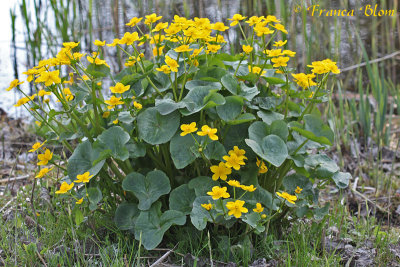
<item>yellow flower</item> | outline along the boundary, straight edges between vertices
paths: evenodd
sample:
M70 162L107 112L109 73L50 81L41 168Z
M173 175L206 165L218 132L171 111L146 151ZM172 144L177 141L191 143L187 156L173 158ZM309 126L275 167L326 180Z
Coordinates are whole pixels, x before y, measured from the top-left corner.
M259 173L261 173L262 174L267 172L268 170L267 166L265 164L261 159L260 161L257 157L256 160L257 158L256 164L258 168L259 166Z
M111 44L107 44L107 46L112 47L114 47L119 44L120 40L121 39L116 38L116 40L115 38Z
M27 97L22 97L24 98L19 99L15 105L13 106L17 107L21 106L31 101L31 99Z
M70 184L66 183L68 182L63 182L61 185L59 190L54 193L59 194L64 194L71 190L73 188L74 184L73 182Z
M292 73L293 78L294 78L296 83L301 87L305 89L309 88L310 86L314 86L318 84L311 79L315 78L315 75L313 74L303 74L305 73L294 74Z
M322 74L326 73L331 72L335 74L339 74L340 72L336 64L336 62L334 62L329 59L324 59L326 60L312 62L312 65L306 65L309 67L313 67L312 72L318 74Z
M88 183L89 181L94 175L90 175L89 171L84 173L76 176L77 180L76 180L73 182L80 183Z
M118 122L118 119L115 119L113 122L113 124L118 124L119 120Z
M153 28L152 32L157 32L168 27L168 22L163 23L159 22L161 23L158 23L154 29Z
M235 170L239 170L240 169L240 165L245 165L244 161L243 160L243 156L239 157L234 153L233 153L229 156L223 156L223 159L227 162L225 163L227 167L231 167L235 169Z
M139 103L135 101L134 100L133 104L135 108L139 110L142 109L142 104Z
M232 171L231 168L226 167L225 163L221 162L220 162L218 166L216 165L211 166L210 169L214 174L213 173L212 179L216 181L219 177L221 180L225 180L227 179L227 175L231 174Z
M75 203L79 205L83 202L83 196L82 198L76 201Z
M36 83L43 82L45 83L45 86L49 86L53 84L53 83L57 84L61 82L61 78L59 76L59 70L49 72L45 71L40 74L40 78L39 76L35 81Z
M123 37L119 40L119 44L122 44L131 45L136 41L140 39L137 32L133 32L133 33L126 32Z
M255 212L259 213L263 212L264 208L265 207L262 207L261 203L256 203L256 208L252 210Z
M208 210L208 211L212 209L212 204L208 203L209 204L201 204L201 205L204 209Z
M266 24L262 22L261 23L257 23L255 27L254 26L254 31L255 31L257 36L262 37L263 35L272 34L274 33L274 30L269 29L271 28L266 27Z
M268 216L266 214L262 214L261 217L263 219L264 219Z
M288 62L290 58L288 57L279 57L275 58L272 58L271 61L272 62L274 63L273 67L283 67L287 66L287 62Z
M196 132L198 128L196 126L196 122L193 122L189 124L182 124L180 128L181 128L182 132L182 133L179 135L184 136L190 133Z
M202 126L201 131L200 131L196 133L200 136L204 136L208 135L211 140L218 140L218 136L216 135L217 131L217 129L215 128L211 128L207 125L203 125L205 126Z
M242 45L242 47L243 51L247 54L249 54L253 51L253 47L252 47L249 45Z
M9 86L6 90L9 91L18 86L19 85L23 84L24 83L23 81L21 82L20 83L18 79L16 79L12 81Z
M241 187L241 185L239 181L235 180L230 180L226 183L228 183L228 185L235 187Z
M40 91L39 89L38 95L39 97L43 97L45 95L51 95L51 92L48 92L42 89Z
M218 186L214 186L211 192L207 192L208 195L213 196L211 197L215 200L222 198L229 198L230 196L228 192L225 191L227 191L227 187L222 187L222 188Z
M254 16L250 17L247 21L244 21L250 25L248 26L252 26L255 25L260 22L261 22L264 17L263 16L261 17Z
M117 93L121 94L129 90L130 89L130 85L123 86L125 85L119 82L114 86L111 86L110 89L112 93Z
M214 30L223 32L224 31L230 28L226 26L225 26L223 22L216 22L216 23L211 25L211 29Z
M124 25L128 26L133 27L137 25L142 19L142 18L133 17L129 22Z
M64 42L63 45L64 47L70 50L78 46L80 42Z
M179 65L176 60L173 59L168 56L166 56L165 59L166 64L168 65L172 72L178 72L178 69Z
M35 178L40 178L44 177L47 173L53 169L54 168L47 169L49 168L45 168L41 169L37 175L36 174Z
M48 149L47 148L44 154L38 154L38 158L39 162L38 161L37 165L45 165L52 159L53 153Z
M278 23L278 24L273 25L273 27L274 27L278 30L286 34L288 34L287 30L285 28L283 25Z
M230 155L235 154L239 157L242 157L242 159L246 159L248 158L244 156L246 152L245 151L244 149L239 149L238 146L234 146L234 149L229 151L228 154Z
M121 104L125 104L123 103L125 102L121 101L121 97L118 97L118 98L114 96L110 96L112 97L108 100L105 100L104 102L109 105L111 106L115 106Z
M162 17L163 16L158 16L154 13L150 15L147 15L145 16L146 18L144 22L146 25L150 25L150 24L155 22L161 19Z
M249 72L259 75L263 75L267 72L265 70L261 72L262 69L261 68L257 66L253 66L253 67L252 69L250 65L248 66Z
M95 40L94 43L95 46L104 46L105 45L105 41Z
M215 45L209 44L208 43L206 52L207 54L211 52L212 53L214 53L219 52L217 51L222 48L221 47L220 45Z
M110 68L110 67L106 62L106 61L101 59L97 57L93 57L87 56L87 58L88 62L96 65L104 65Z
M267 23L272 22L276 23L280 23L280 19L279 21L275 16L271 15L268 15L266 19L265 20Z
M103 118L108 118L110 116L110 112L109 111L105 111L102 115Z
M156 68L156 70L162 72L166 74L168 74L172 71L171 70L168 66L169 65L163 65L159 68Z
M37 142L31 147L33 148L28 151L29 152L34 152L41 147L48 141L46 139L43 143Z
M300 194L301 193L303 189L298 186L297 187L295 190L295 193L298 194Z
M232 23L230 25L231 27L236 25L240 22L239 21L246 19L248 17L245 17L239 14L235 14L231 19L227 19L232 21Z
M248 211L248 209L242 206L245 204L245 201L239 200L234 201L236 202L227 202L226 206L228 209L229 210L228 215L232 215L236 217L236 218L240 218L242 214L243 213L247 213Z
M286 192L281 192L283 193L277 192L275 193L280 197L284 198L285 199L289 202L293 204L295 204L296 199L297 201L297 196L291 195Z
M160 48L159 46L157 50L157 47L154 47L153 50L153 55L154 57L162 55L163 53L164 46L160 46Z
M296 54L296 52L289 50L283 50L282 55L286 55L290 57L294 57Z
M284 46L287 42L287 40L283 41L279 40L281 41L276 41L273 45L273 46L278 47Z
M257 189L252 185L248 186L242 185L241 184L240 188L245 191L252 192L253 192Z
M182 45L174 49L174 51L179 53L180 52L189 52L193 50L194 49L190 49L189 46L190 45Z
M39 121L35 121L35 124L39 127L43 124Z

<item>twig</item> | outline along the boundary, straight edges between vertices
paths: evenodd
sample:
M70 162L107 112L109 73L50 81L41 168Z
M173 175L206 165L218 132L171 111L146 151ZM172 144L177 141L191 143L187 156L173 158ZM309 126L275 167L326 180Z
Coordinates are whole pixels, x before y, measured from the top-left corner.
M386 210L380 206L376 203L375 203L366 196L363 194L357 191L352 188L351 187L351 192L352 192L356 194L365 200L371 203L382 212L386 213L391 214L390 211Z
M15 177L10 178L12 177L1 179L0 178L0 183L8 183L12 181L15 181L22 180L26 179L30 177L30 175L25 175L21 176Z
M16 198L16 196L14 197L10 200L0 209L0 214L9 204L13 203L11 202L14 201Z
M375 59L368 62L364 62L356 65L353 65L343 69L341 69L341 72L344 72L359 68L359 67L366 66L368 64L375 63L389 59L393 58L395 56L400 54L400 51L397 51L393 53L380 58Z
M37 255L45 267L47 267L47 264L46 263L38 251L36 251Z
M170 250L168 251L156 261L149 267L153 267L157 266L163 262L161 261L164 261L169 255L173 250Z

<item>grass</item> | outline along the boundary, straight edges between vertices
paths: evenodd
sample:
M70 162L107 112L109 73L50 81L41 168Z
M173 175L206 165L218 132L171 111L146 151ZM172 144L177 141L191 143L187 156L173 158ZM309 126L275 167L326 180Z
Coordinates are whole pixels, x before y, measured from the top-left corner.
M140 249L140 243L134 239L132 234L116 229L110 216L97 211L86 218L78 225L74 213L60 198L51 198L50 202L42 201L43 195L37 189L34 197L36 210L40 214L37 218L37 223L30 204L26 199L30 197L31 187L28 183L18 194L12 203L3 213L0 223L0 265L9 266L124 266L146 266L154 262L170 249L174 251L168 257L169 264L201 266L212 258L215 264L232 262L246 267L257 260L264 258L269 262L274 261L280 266L341 266L353 260L350 254L358 249L376 249L375 262L379 262L384 267L398 260L389 247L399 243L399 229L386 227L374 217L352 215L348 200L340 194L335 193L335 198L343 199L344 205L334 200L330 215L319 221L305 219L274 228L266 235L253 235L239 240L233 230L224 236L212 229L198 231L191 227L174 227L166 236L162 246L164 250L147 251ZM2 207L11 196L6 195L0 203ZM351 244L352 250L345 250L341 244ZM369 242L369 248L364 246Z

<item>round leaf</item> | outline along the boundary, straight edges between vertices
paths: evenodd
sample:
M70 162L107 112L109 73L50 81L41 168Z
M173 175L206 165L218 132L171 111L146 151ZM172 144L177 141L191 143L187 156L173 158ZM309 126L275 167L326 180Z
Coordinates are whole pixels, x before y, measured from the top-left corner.
M128 230L133 229L135 222L136 217L139 215L139 210L136 203L130 203L124 202L119 205L116 210L115 214L114 221L117 227L122 230Z
M135 172L130 173L122 182L122 187L124 190L133 192L136 197L138 198L139 202L138 208L141 210L148 210L154 202L158 200L160 196L164 195L169 193L171 189L169 179L163 172L159 170L155 170L148 173L146 177L139 173Z
M139 137L148 143L153 145L166 143L173 137L179 126L180 122L180 118L179 113L175 111L167 115L161 115L154 106L147 109L140 113L137 119L138 123Z

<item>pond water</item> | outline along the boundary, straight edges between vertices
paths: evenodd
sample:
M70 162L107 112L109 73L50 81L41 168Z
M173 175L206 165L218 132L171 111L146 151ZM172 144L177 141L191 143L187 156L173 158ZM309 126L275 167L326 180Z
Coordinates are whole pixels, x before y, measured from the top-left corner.
M302 66L306 61L307 55L319 60L322 54L337 55L333 59L338 61L339 68L344 68L357 63L361 56L361 50L356 44L356 34L351 28L357 23L361 24L358 29L362 40L368 40L371 18L363 17L347 17L339 18L307 17L307 22L304 28L301 14L294 11L296 5L301 0L292 0L284 2L286 6L280 6L281 1L262 1L263 9L252 6L252 11L248 13L248 1L232 0L205 0L201 1L189 0L154 0L150 1L136 0L98 0L93 2L93 33L92 40L99 38L111 42L116 36L120 36L126 31L131 30L124 25L132 16L142 16L154 12L164 16L163 21L171 21L174 14L193 16L208 17L212 22L223 21L228 24L227 18L231 17L236 13L259 15L265 11L266 2L276 2L275 13L280 14L286 13L286 26L289 30L289 49L297 51L297 66ZM7 0L2 2L2 7L0 11L0 19L3 26L0 30L0 107L11 116L28 115L24 108L16 108L12 106L21 97L14 92L4 92L8 85L15 77L12 61L13 60L11 45L11 29L10 8L16 8L17 14L17 47L18 77L23 80L27 77L21 73L31 66L26 66L27 59L23 34L24 30L18 6L19 0ZM87 12L89 8L89 1L77 1L73 2L81 4L78 16L80 23L74 30L82 33L81 43L83 52L89 52L89 38L87 32L82 30L83 25L87 25ZM42 11L41 15L47 26L55 36L53 42L59 45L63 42L61 35L56 28L50 8L45 15ZM367 5L367 1L346 0L346 6L339 0L328 2L332 8L355 8L357 2L361 5ZM107 49L107 59L112 67L117 67L115 49ZM234 42L237 36L234 31L224 38ZM30 87L25 83L21 88L28 93ZM29 9L33 9L33 0L27 0ZM314 37L306 41L305 35ZM399 33L393 33L394 37ZM261 1L250 1L255 2L261 3Z

